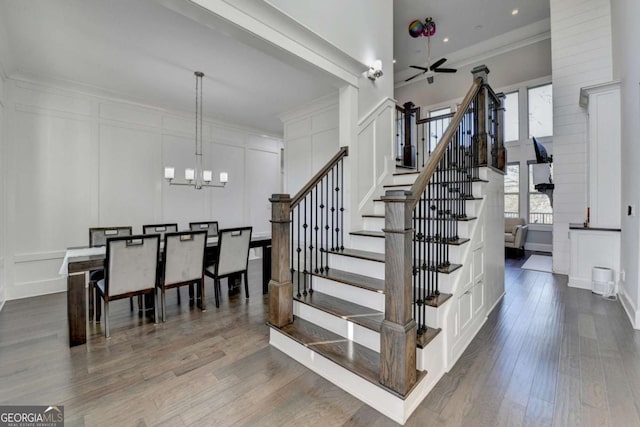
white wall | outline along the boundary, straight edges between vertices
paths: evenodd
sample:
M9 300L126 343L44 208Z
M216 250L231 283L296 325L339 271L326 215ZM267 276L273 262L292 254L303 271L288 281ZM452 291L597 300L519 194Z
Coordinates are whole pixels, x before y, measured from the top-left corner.
M637 212L634 216L626 216L627 205L633 205L636 209L640 208L640 169L638 165L640 161L640 59L638 53L637 33L638 19L640 15L640 3L636 0L612 0L612 23L614 46L614 58L615 78L621 80L621 167L622 171L621 190L622 217L621 222L621 267L626 277L621 282L621 291L631 305L636 317L635 326L640 327L637 310L640 306L639 273L640 253L639 249L640 235L640 218Z
M281 191L280 156L281 140L262 136L258 130L243 129L211 121L204 123L204 164L214 170L214 175L223 170L229 172L229 182L224 189L216 188L197 191L188 187L170 187L163 178L163 165L174 165L178 179L185 167L194 165L194 122L192 113L177 113L64 88L13 79L8 79L6 104L7 126L6 157L11 160L1 174L6 183L7 245L7 298L12 299L65 290L66 282L57 273L65 248L88 244L88 227L130 225L139 233L144 223L178 222L181 229L187 228L189 221L218 220L221 228L251 224L255 233L270 232L270 208L268 196Z
M362 63L369 65L376 59L382 60L384 76L373 83L361 76L359 83L359 118L366 114L385 96L393 97L393 0L351 0L347 2L340 0L327 0L315 2L292 0L264 0L297 21Z
M4 305L6 288L5 267L5 234L6 224L5 205L4 174L0 173L0 311ZM5 151L5 102L4 91L5 81L2 75L1 64L0 67L0 171L6 170L4 153Z
M553 266L554 272L565 274L569 273L570 249L568 234L568 226L570 222L582 223L585 219L587 203L587 115L578 104L580 88L600 83L609 82L612 78L612 52L611 13L609 0L550 0L551 20L553 92L554 112L554 217ZM628 36L634 35L634 31L628 31Z
M296 194L309 180L339 149L339 119L338 96L337 92L333 95L327 96L299 109L285 114L281 117L284 124L285 181L284 191L292 196Z

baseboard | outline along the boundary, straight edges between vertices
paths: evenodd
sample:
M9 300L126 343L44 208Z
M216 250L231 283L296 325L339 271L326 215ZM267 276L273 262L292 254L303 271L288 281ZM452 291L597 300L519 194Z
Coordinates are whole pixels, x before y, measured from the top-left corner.
M622 287L620 287L620 291L618 295L618 298L624 310L628 317L633 328L640 331L640 314L635 306L633 302L628 296L625 289Z
M27 298L49 294L63 292L67 290L67 282L65 277L58 277L57 278L47 279L36 281L16 283L12 286L7 287L5 295L6 300L13 300Z
M552 248L553 248L552 244L532 243L525 243L525 250L531 251L540 252L552 253Z

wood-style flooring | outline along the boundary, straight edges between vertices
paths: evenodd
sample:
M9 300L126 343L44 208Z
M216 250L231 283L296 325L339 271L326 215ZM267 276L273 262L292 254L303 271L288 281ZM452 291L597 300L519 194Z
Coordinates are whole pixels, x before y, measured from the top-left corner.
M130 312L128 300L111 305L111 339L105 340L99 325L91 325L87 345L69 349L66 325L66 301L64 293L8 302L0 313L0 404L64 404L66 425L108 426L145 425L185 426L230 425L263 426L390 426L396 424L268 345L267 300L261 294L260 261L250 263L250 299L245 300L243 293L230 297L224 292L219 310L211 300L205 313L187 304L186 289L182 289L182 306L177 305L175 291L168 292L167 323L156 325ZM506 295L454 368L444 376L406 424L412 426L567 426L600 425L617 427L640 426L640 333L633 330L619 303L605 300L587 291L567 288L565 276L519 269L523 260L507 260ZM207 299L213 299L212 281L207 282Z

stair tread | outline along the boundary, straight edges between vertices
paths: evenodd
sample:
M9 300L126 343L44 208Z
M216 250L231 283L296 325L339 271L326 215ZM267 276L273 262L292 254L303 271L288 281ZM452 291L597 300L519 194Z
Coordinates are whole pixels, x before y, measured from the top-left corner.
M271 327L280 331L299 343L375 385L402 398L403 396L385 387L379 382L380 374L380 355L374 351L298 317L295 317L293 323L280 328L270 325ZM426 372L416 371L418 378L417 384L423 378Z
M381 231L361 230L360 231L350 232L351 235L363 236L379 238L385 238L385 233ZM447 244L455 246L459 246L471 240L468 238L457 238L459 239L447 241Z
M418 335L417 342L417 347L423 349L441 332L441 328L435 328L427 327L426 331Z
M438 307L442 305L450 299L451 299L452 295L453 294L441 293L430 300L426 300L426 305L433 307Z
M344 250L336 251L327 251L331 254L340 255L355 258L363 259L378 262L385 262L385 255L382 253L359 250L355 249L345 248Z
M409 183L405 184L391 184L383 185L383 188L391 188L406 187L410 187L414 184L412 183ZM428 182L431 184L439 183L440 184L446 183L450 184L459 183L464 183L468 182L468 181L464 180L452 180L454 181L449 181L438 183L440 182ZM479 178L472 178L470 182L480 182L487 183L490 181Z
M356 231L350 232L351 235L364 236L382 238L386 237L385 236L384 232L380 231L358 230L360 231Z
M433 198L429 200L442 201L455 200L459 200L460 198ZM476 197L472 196L470 197L465 197L461 199L465 200L483 200L483 197ZM373 200L373 202L384 202L383 198L378 198Z
M294 296L294 299L317 309L349 321L374 331L379 332L384 315L382 312L316 291L301 296L300 297Z
M384 293L384 280L336 269L329 269L328 271L317 273L311 273L315 276L340 282L379 293Z
M417 218L419 219L436 220L434 221L441 220L450 220L454 219L458 221L470 221L475 220L478 218L474 216L465 216L467 217L447 218ZM385 218L385 214L363 214L362 217L365 218Z

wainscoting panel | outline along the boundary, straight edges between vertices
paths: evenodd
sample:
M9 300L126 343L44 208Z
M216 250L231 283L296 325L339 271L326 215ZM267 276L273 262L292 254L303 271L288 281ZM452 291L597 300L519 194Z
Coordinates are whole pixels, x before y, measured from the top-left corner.
M229 182L225 188L214 188L197 191L188 187L170 187L163 177L164 165L174 166L177 179L183 179L184 167L194 167L194 121L190 112L176 112L86 93L86 86L78 91L38 83L9 79L6 83L6 98L2 99L6 132L0 127L0 137L7 137L1 147L0 189L5 190L1 203L4 236L0 234L0 259L0 305L3 289L7 299L16 299L66 290L66 278L57 275L66 247L88 245L88 227L131 225L138 234L145 223L178 222L180 228L185 229L191 221L218 220L221 228L253 224L255 232L269 232L270 228L266 197L282 190L282 177L279 160L282 141L275 137L265 136L262 131L206 120L204 124L204 165L213 171L216 183L220 171L229 172Z

